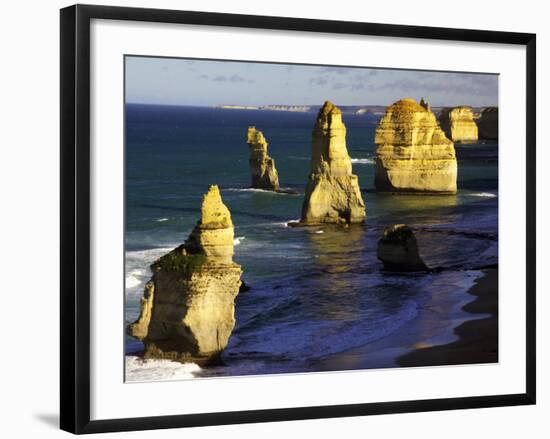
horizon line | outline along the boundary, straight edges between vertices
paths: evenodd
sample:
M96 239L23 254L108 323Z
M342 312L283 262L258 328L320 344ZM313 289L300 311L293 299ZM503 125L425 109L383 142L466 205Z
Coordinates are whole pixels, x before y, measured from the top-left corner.
M274 103L268 104L193 104L171 103L136 102L126 102L123 104L134 105L149 105L162 106L185 107L219 108L222 107L255 107L276 106L299 107L313 107L318 106L320 107L324 104L272 104ZM472 105L463 103L461 104L430 104L431 107L450 107L469 106L473 108L494 107L498 107L498 104L484 105ZM339 107L348 107L352 106L361 107L387 107L393 104L394 102L390 104L334 104Z

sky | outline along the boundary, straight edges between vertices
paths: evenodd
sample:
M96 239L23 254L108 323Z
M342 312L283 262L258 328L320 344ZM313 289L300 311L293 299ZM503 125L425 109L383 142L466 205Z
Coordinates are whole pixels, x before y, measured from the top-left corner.
M224 105L320 105L327 99L338 105L388 105L405 97L411 97L419 101L422 96L433 106L455 106L459 105L482 106L498 106L498 75L486 74L381 69L375 68L299 65L189 59L126 56L126 103L209 106Z

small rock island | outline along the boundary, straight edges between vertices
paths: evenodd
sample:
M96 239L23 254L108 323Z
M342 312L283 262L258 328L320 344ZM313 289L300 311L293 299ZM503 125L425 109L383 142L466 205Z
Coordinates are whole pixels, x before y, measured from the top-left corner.
M352 166L346 145L346 128L342 120L342 113L338 107L327 100L319 111L312 134L311 172L308 181L299 224L304 225L311 225L327 223L345 224L362 223L366 217L365 206L362 198L357 176L352 173Z
M382 261L386 270L390 271L407 272L424 271L428 270L420 255L415 235L411 228L403 224L397 224L384 230L383 237L379 240L377 252L378 259Z
M424 106L418 104L414 99L406 98L398 101L388 107L376 130L374 142L378 145L375 160L375 187L379 192L443 193L455 194L457 190L457 161L453 142L447 138L438 123L434 114L424 101Z
M227 344L235 324L234 311L234 301L241 285L241 267L233 261L234 243L234 230L229 209L223 204L218 186L211 186L204 196L201 211L201 218L191 233L186 242L160 258L151 265L153 276L146 286L141 303L141 313L137 321L128 326L128 333L143 342L145 347L144 358L162 358L185 362L193 361L199 364L215 362Z
M459 106L452 108L444 108L439 115L439 123L448 138L454 142L465 143L476 143L478 140L478 128L476 123L474 120L474 114L472 108L468 106Z
M250 156L249 161L252 178L252 188L274 191L279 191L279 180L274 160L268 156L267 151L268 143L262 132L251 126L247 132L247 140L250 150Z

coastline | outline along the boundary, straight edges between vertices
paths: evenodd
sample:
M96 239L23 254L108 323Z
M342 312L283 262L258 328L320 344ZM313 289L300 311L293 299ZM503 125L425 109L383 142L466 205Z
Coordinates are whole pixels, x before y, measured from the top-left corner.
M474 314L489 314L489 316L472 320L467 320L454 329L454 333L460 338L451 343L418 349L399 357L396 362L403 367L450 365L492 363L498 362L498 268L483 270L484 276L477 280L474 286L468 292L477 298L463 307L464 311Z
M355 349L322 358L311 365L314 371L356 370L365 369L487 363L494 363L498 361L498 267L479 270L480 275L466 292L450 295L442 294L436 295L421 309L417 317L403 326L399 331L383 339Z

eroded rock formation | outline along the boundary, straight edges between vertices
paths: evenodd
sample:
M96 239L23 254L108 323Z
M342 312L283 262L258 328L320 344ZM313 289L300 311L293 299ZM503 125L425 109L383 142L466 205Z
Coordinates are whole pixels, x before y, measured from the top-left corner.
M478 139L478 128L474 120L474 114L472 108L467 106L458 106L460 107L446 108L441 111L439 118L440 125L447 137L454 142L469 143L475 143Z
M279 191L279 180L274 160L268 156L267 151L268 144L262 132L253 127L248 127L247 140L250 150L250 156L249 161L252 178L252 187L260 189L275 191Z
M479 118L477 121L477 124L479 132L479 138L485 140L498 140L499 135L498 134L498 107L488 107L483 109Z
M319 111L312 135L311 171L306 189L300 224L342 223L347 224L363 222L366 216L365 207L360 190L357 176L352 173L352 167L346 144L346 128L342 120L342 112L328 100Z
M422 98L421 97L420 105L424 108L429 111L431 111L431 107L427 101Z
M398 224L384 230L383 238L379 239L377 253L378 259L382 261L385 269L393 271L407 272L416 271L423 271L428 269L420 256L416 239L413 231L407 226L403 224Z
M153 276L146 286L141 305L141 314L137 321L128 327L129 334L143 341L145 347L144 358L167 358L180 361L194 361L200 363L213 361L226 346L235 324L234 311L234 300L241 284L241 267L232 261L234 232L229 209L223 204L218 186L211 186L203 200L200 219L185 243L160 258L151 265Z
M405 98L388 107L376 130L375 137L375 142L378 146L376 151L375 166L375 186L378 191L399 192L434 193L456 193L457 164L454 146L453 142L448 139L440 127L433 112L417 103L414 99Z

